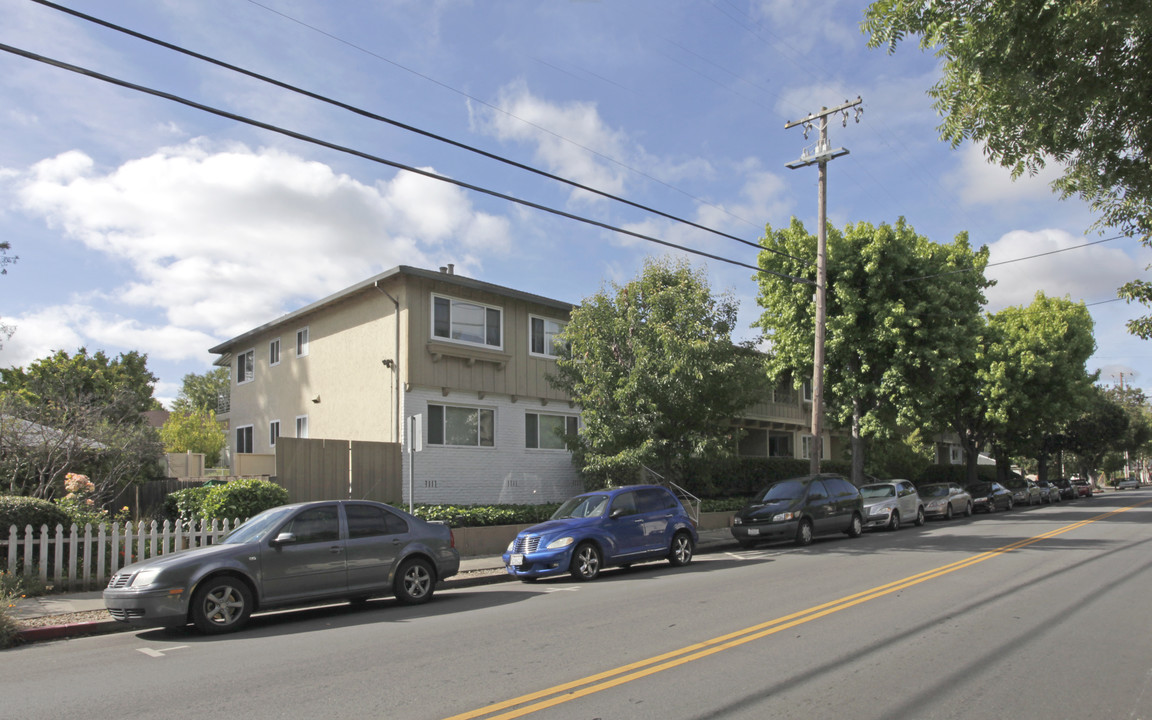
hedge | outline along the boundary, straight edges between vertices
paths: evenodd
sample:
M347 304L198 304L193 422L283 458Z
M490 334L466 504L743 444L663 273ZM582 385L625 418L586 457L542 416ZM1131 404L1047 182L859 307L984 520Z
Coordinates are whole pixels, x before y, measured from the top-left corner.
M0 496L0 527L6 536L9 527L15 525L22 530L26 525L31 525L38 531L42 525L48 525L51 529L58 525L71 526L70 516L62 509L49 501L25 496Z

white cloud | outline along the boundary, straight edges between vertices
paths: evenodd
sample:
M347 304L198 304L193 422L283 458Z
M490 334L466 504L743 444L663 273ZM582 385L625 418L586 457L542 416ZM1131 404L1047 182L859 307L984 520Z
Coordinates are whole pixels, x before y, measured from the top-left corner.
M240 145L217 150L197 141L131 161L109 171L100 171L86 154L74 151L40 162L28 171L19 192L21 207L91 249L123 263L132 279L121 287L103 289L105 300L161 310L171 328L144 328L112 321L96 326L109 337L140 335L133 348L155 336L174 343L194 342L201 352L208 336L227 337L272 319L282 312L398 264L435 265L428 253L451 257L482 245L489 254L509 248L507 220L475 211L463 190L406 172L370 187L327 166L275 150L254 151ZM61 314L66 327L72 314Z
M1063 231L1050 229L1035 232L1021 231L1010 232L989 246L991 264L1040 255L1020 262L990 267L986 273L989 278L997 280L997 285L986 291L990 310L995 311L1014 305L1030 305L1038 289L1050 296L1062 297L1066 295L1075 301L1097 302L1115 297L1116 289L1136 276L1138 269L1147 263L1147 251L1141 251L1142 258L1133 259L1121 248L1109 243L1080 247L1100 238L1075 236Z
M1001 205L1028 200L1042 200L1054 196L1050 184L1064 172L1058 163L1051 162L1035 176L1025 175L1013 180L1009 170L986 159L981 146L967 142L960 151L961 163L959 170L947 180L959 193L961 198L966 204Z

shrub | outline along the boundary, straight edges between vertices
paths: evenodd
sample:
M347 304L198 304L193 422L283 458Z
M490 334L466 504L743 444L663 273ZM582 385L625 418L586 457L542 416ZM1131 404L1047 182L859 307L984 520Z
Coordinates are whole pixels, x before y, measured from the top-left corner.
M269 481L254 478L235 480L224 484L211 487L204 498L202 508L205 517L216 519L237 519L244 520L270 508L288 503L289 497L286 489Z
M0 572L0 648L7 648L17 644L19 637L18 633L19 628L15 619L10 615L9 611L24 594L20 576L7 572Z
M0 530L6 537L9 526L15 525L22 531L26 525L31 525L38 531L41 525L48 525L51 529L58 525L70 526L72 521L66 512L49 501L23 496L0 496Z
M187 520L206 517L204 510L204 502L212 486L205 486L193 487L170 493L164 498L164 517L170 520Z
M452 527L473 527L515 524L538 523L547 520L558 507L560 503L546 503L538 505L455 506L456 505L418 505L414 507L414 514L422 519L443 522Z

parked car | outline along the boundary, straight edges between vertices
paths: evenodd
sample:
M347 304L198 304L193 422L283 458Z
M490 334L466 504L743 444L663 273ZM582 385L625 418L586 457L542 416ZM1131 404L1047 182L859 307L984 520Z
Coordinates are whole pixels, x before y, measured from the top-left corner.
M1094 487L1089 481L1078 479L1071 482L1076 491L1077 497L1092 497L1094 493Z
M564 502L548 520L520 532L509 545L502 557L507 573L525 581L567 573L577 580L585 581L595 579L604 567L626 565L649 560L666 559L674 566L683 566L691 562L698 539L697 528L678 498L664 486L639 485L601 490L578 495Z
M1002 485L1013 494L1014 505L1034 505L1044 503L1043 494L1040 488L1032 482L1022 478L1011 478Z
M741 546L750 547L760 541L791 538L799 545L809 545L815 536L842 532L853 538L862 535L864 512L860 491L840 475L820 474L793 478L772 483L760 491L753 500L734 516L731 532Z
M1041 490L1041 498L1044 503L1051 503L1060 502L1062 496L1059 487L1052 483L1047 481L1035 481L1036 486Z
M922 526L926 520L925 510L917 490L911 482L906 480L889 481L865 485L859 489L864 502L865 528L886 528L893 531L898 529L905 520L913 521L917 526Z
M927 517L941 517L945 519L951 519L954 515L961 514L967 517L972 515L974 508L973 498L969 492L955 482L933 483L919 486L918 491L924 506L924 512Z
M255 610L340 599L362 602L374 596L393 595L404 604L418 604L430 600L438 580L457 574L460 561L451 530L443 524L427 522L382 503L363 501L322 501L279 506L259 513L216 544L165 555L128 565L113 575L102 595L107 609L116 620L139 626L178 626L191 623L208 635L241 629Z
M1062 499L1075 499L1077 496L1077 492L1071 481L1065 478L1058 478L1051 481L1059 490Z
M998 483L985 481L968 485L966 489L972 497L974 510L984 511L990 513L1000 509L1007 510L1012 510L1015 503L1013 493Z
M1130 489L1139 489L1140 483L1137 479L1131 478L1123 478L1118 481L1115 486L1117 490Z

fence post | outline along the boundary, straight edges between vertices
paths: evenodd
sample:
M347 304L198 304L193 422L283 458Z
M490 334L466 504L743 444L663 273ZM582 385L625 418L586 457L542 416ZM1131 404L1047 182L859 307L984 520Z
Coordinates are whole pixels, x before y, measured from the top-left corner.
M14 524L10 529L9 533L8 556L8 563L7 568L10 573L15 574L17 566L16 562L18 537L17 528Z
M91 523L86 523L84 529L84 534L82 544L82 560L83 566L81 576L84 590L90 589L92 573L92 528Z
M33 527L30 524L25 526L25 540L23 550L23 559L24 575L29 578L33 577L36 567L34 560L34 555L35 547Z
M105 575L107 552L106 553L107 543L107 537L106 532L107 528L105 523L100 523L98 527L98 537L97 572L96 579L98 585L102 587L105 583Z

